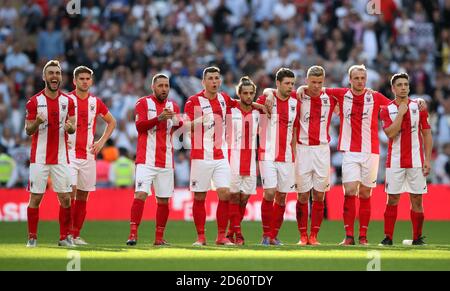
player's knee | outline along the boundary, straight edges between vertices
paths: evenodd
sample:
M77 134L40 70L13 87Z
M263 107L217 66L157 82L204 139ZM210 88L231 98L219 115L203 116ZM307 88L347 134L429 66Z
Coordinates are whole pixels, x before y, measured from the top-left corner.
M264 192L264 199L268 201L273 201L275 197L276 190L274 189L265 189Z
M240 194L238 193L230 193L230 203L237 204L241 203L240 202L240 196L239 198Z
M89 193L90 192L84 191L82 191L78 190L76 194L76 200L87 201Z
M400 195L389 195L388 197L388 201L387 203L389 206L393 206L398 205L400 199Z
M70 195L68 195L66 196L60 197L59 200L61 207L66 208L70 207Z
M303 204L308 203L309 199L309 193L298 193L297 196L297 200L301 203Z
M42 200L42 195L31 195L30 198L29 202L28 207L33 208L37 208L39 207Z
M313 196L313 201L324 201L325 195L325 193L324 192L320 192L314 191Z
M135 199L139 199L140 200L145 201L147 197L147 193L143 192L136 192L134 196Z
M281 206L285 206L286 194L287 193L277 193L275 196L275 203Z

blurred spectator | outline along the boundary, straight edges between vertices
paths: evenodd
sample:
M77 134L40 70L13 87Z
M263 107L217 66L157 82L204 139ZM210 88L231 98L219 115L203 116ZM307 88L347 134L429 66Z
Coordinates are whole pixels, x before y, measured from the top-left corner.
M175 177L175 184L179 187L187 187L189 186L190 172L190 164L189 159L186 155L185 151L180 151L176 154L175 159L175 167L174 171Z
M52 21L46 21L46 30L40 32L38 38L38 42L37 51L39 59L42 60L47 61L58 57L64 55L65 51L65 42L62 34L60 30L55 30L55 23Z
M118 148L114 145L114 141L110 138L106 143L106 144L102 150L101 153L103 157L104 160L108 162L113 162L117 160L119 156L119 152Z
M135 166L134 161L128 157L128 151L124 148L119 148L119 158L111 164L109 175L109 180L111 184L115 187L124 188L132 187L134 184L134 180Z
M109 174L111 163L103 159L103 156L100 152L97 156L96 165L96 176L97 174L96 182L96 186L99 188L106 188L111 187L112 184L109 180Z
M436 178L436 183L444 184L446 185L450 185L450 140L449 140L442 144L442 151L438 156L435 162L434 167L435 174Z
M0 145L0 188L6 187L7 188L11 188L16 185L17 179L17 169L16 164L13 158L8 155L4 146Z

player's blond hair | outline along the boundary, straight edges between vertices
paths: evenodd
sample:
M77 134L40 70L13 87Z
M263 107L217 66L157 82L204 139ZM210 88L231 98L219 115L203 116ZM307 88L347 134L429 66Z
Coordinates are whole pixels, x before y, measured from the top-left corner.
M48 67L55 66L59 68L61 71L61 66L59 61L57 60L51 60L47 62L44 67L42 72L44 76L45 74L45 72Z
M324 76L325 78L325 71L323 67L322 66L314 65L309 68L307 72L307 78L311 76L319 77Z
M351 78L351 74L354 70L358 70L366 72L367 70L365 66L366 65L360 64L362 65L354 65L349 68L348 72L349 78Z
M92 70L89 68L85 66L79 66L75 68L73 73L73 77L76 79L77 76L82 73L87 73L91 75L92 77L93 75L93 70Z

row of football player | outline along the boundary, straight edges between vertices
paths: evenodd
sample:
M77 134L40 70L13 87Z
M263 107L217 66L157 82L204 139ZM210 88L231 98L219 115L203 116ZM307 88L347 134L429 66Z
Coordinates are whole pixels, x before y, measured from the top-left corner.
M295 76L291 70L282 67L276 74L276 89L268 90L253 103L257 86L247 77L242 78L236 90L241 101L235 101L220 90L221 78L219 69L215 67L206 68L203 73L204 90L189 98L185 107L185 119L176 118L180 110L175 103L167 99L170 89L168 76L156 74L152 80L153 95L140 98L136 104L136 126L138 133L136 168L136 192L131 211L130 234L127 245L135 245L145 201L153 184L157 201L155 245L167 245L163 237L169 211L168 202L173 192L173 164L171 136L176 128L184 126L191 130L191 144L195 145L191 152L191 167L190 190L194 192L193 215L198 237L194 245L201 246L206 244L204 227L206 218L204 202L211 181L216 185L219 198L217 213L218 234L216 245L244 244L240 226L249 195L255 193L256 183L256 135L260 140L259 164L263 183L264 197L261 209L263 229L262 245L282 245L277 236L283 221L286 192L292 192L296 184L298 193L297 218L301 245L318 244L317 236L323 216L323 198L329 187L329 172L330 166L328 130L334 107L338 103L341 123L339 142L339 150L343 151L344 215L346 237L341 244L354 245L355 197L360 199L360 223L359 244L367 244L367 230L370 218L370 196L376 180L378 165L378 114L380 110L386 133L390 139L387 182L389 198L386 210L385 244L392 244L393 231L399 194L405 190L411 193L413 239L417 245L423 243L422 235L423 213L421 194L426 192L425 177L428 173L431 148L431 138L424 108L418 115L418 103L408 101L409 86L407 74L395 74L391 81L396 100L391 101L379 93L365 89L366 71L364 66L352 66L349 70L351 88L323 89L325 74L323 67L313 66L307 72L306 85L293 92ZM86 212L87 194L95 189L95 154L102 146L113 130L115 123L100 99L89 94L93 72L85 67L78 67L74 72L75 90L67 95L60 92L61 68L57 62L48 62L42 73L47 88L31 98L27 105L27 133L33 136L32 161L30 168L30 204L28 210L29 246L36 246L39 203L45 190L42 180L51 174L61 203L60 218L60 245L86 244L79 236ZM99 114L109 123L102 138L94 144L95 120ZM307 235L309 193L313 194L311 233ZM69 143L69 150L63 142L67 134L75 132L75 123L78 130ZM228 162L226 137L224 127L233 144ZM400 144L409 138L409 151L400 150ZM218 120L210 119L211 114L222 117L222 126L214 126ZM70 193L75 196L72 219L70 213ZM231 127L225 124L225 114L231 114ZM425 158L422 154L422 134L425 142ZM410 126L411 130L399 130ZM59 126L65 120L65 127ZM73 192L70 185L75 185Z

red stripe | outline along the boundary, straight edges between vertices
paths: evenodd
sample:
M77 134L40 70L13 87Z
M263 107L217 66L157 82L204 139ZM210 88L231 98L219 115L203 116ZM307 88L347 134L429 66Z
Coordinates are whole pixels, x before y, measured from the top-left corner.
M410 112L409 109L403 119L401 131L401 135L400 156L401 154L400 161L400 167L403 168L411 168L412 166L412 146L411 123L411 119Z
M218 97L214 98L216 99L210 100L209 100L214 116L215 125L214 126L214 132L213 139L214 143L213 150L213 155L214 159L222 159L224 158L224 154L222 150L223 136L223 128L222 123L224 118L222 108L219 101Z
M241 141L240 164L240 175L250 175L251 159L252 150L251 141L251 130L253 127L253 119L252 110L248 113L242 112L243 118L242 127L243 137L244 137Z
M374 102L372 114L371 127L371 153L378 154L379 152L379 146L378 127L378 120L379 122L378 116L381 106L377 99Z
M146 162L146 151L147 147L148 131L146 131L142 133L138 132L137 148L136 159L135 163L138 164L145 164ZM144 104L142 106L146 109L142 110L138 110L140 109L138 108L135 109L136 113L146 114L145 116L145 120L149 119L148 118L148 104L146 99L139 103L140 104ZM142 118L141 116L140 119Z
M59 140L59 96L55 99L51 99L47 97L47 106L48 122L47 137L46 160L46 164L58 164Z
M167 122L168 121L163 121L165 122L159 122L157 126L156 134L155 149L155 165L156 167L165 168L166 166L166 153L167 149L166 144ZM165 103L161 103L155 100L156 98L152 101L154 101L158 117L162 112L165 106Z
M287 134L289 115L289 97L287 100L283 101L279 99L277 101L277 111L279 120L277 128L277 133L275 142L276 144L276 156L275 160L279 162L286 162L285 152L286 154L287 138L288 140Z
M351 130L350 151L353 152L361 152L362 140L362 117L364 102L355 102L356 96L353 96L352 108L351 117ZM364 98L364 95L361 97Z
M387 168L391 168L391 163L392 149L393 139L389 139L388 151L387 153L386 166Z
M320 143L320 139L321 121L320 123L321 116L321 112L322 106L320 97L311 97L310 108L310 114L308 132L309 130L308 139L308 144L311 145L319 145Z
M77 159L87 159L87 150L86 152L87 145L88 123L88 98L82 99L76 96L77 100L77 120L76 141L75 150Z

